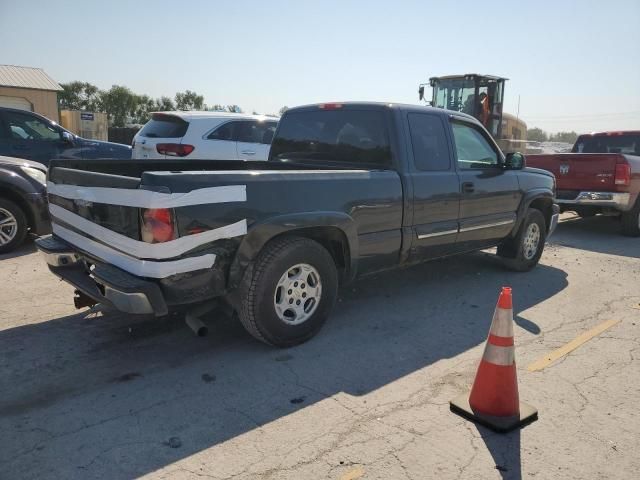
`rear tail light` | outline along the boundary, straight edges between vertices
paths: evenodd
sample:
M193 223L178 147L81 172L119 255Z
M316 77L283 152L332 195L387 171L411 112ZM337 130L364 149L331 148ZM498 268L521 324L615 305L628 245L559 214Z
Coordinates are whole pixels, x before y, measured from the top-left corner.
M142 209L141 236L142 240L148 243L160 243L169 241L176 238L173 216L173 211L170 209Z
M194 151L195 147L192 145L185 144L165 143L161 143L156 145L156 149L159 154L167 155L169 156L184 157L188 155Z
M626 186L630 185L631 176L631 172L630 165L626 163L618 163L615 167L615 176L614 181L615 185Z

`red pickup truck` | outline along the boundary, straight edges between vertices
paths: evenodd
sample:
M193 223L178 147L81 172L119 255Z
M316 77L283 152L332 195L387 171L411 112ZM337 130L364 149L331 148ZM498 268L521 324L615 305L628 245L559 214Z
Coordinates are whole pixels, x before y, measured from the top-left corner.
M557 154L535 154L526 156L527 166L535 167L550 171L556 176L557 187L556 197L562 211L574 211L585 218L599 213L620 216L622 224L622 233L631 236L640 236L640 131L624 131L587 134L579 136L571 153Z

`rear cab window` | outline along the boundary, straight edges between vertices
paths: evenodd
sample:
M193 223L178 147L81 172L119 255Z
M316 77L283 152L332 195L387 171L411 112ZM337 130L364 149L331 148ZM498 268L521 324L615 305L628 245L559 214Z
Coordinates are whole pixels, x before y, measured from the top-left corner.
M188 122L174 115L160 114L154 114L149 122L147 122L140 132L139 135L143 137L154 138L178 138L182 137L186 134L189 124Z
M390 167L392 158L388 130L384 113L380 110L335 107L331 109L318 109L287 112L281 120L271 148L270 161L301 161L308 160L325 163L337 163L375 167Z
M572 153L617 153L640 156L640 133L636 134L617 134L614 133L605 135L581 135L577 140L572 150Z

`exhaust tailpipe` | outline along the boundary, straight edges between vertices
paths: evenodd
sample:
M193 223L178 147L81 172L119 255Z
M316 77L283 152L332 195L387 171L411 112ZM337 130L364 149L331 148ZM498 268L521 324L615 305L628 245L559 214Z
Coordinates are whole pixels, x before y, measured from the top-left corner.
M208 329L206 325L197 317L191 314L192 313L187 313L185 319L186 323L197 336L202 337L206 336L208 333Z

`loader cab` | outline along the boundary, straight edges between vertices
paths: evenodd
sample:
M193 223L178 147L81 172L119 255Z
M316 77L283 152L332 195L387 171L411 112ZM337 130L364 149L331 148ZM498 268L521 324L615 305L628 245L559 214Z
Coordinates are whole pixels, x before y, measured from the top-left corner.
M429 79L429 84L432 88L432 95L431 106L464 113L471 115L480 121L496 140L501 138L502 116L504 96L504 84L507 79L495 76L472 74L434 77ZM424 100L424 84L419 87L420 100Z

